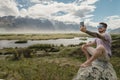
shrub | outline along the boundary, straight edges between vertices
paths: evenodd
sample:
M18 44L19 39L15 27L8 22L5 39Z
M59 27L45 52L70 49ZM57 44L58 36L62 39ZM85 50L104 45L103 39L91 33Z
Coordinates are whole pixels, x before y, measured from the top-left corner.
M61 52L60 50L59 57L61 56L62 57L70 57L76 59L77 59L83 62L84 60L85 62L85 56L80 48L80 46L75 46L77 47L68 47L64 48Z
M55 52L59 51L59 47L58 49L56 45L56 47L52 44L53 45L49 44L34 44L36 45L32 45L27 48L31 49L40 50L44 50L46 52Z
M14 49L13 56L13 60L18 60L22 58L22 57L27 58L31 58L33 56L31 55L35 55L33 54L37 52L33 49L23 48L17 48L19 49Z
M119 45L120 39L120 35L115 34L113 35L112 36L112 41L113 39L112 46L112 52L113 56L120 57L120 53L119 55L120 51L120 43Z

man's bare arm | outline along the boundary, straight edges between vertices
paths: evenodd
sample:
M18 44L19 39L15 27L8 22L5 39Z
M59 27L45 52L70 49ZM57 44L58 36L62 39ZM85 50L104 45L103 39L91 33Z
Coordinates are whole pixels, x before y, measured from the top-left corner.
M95 45L95 42L93 41L91 41L85 44L88 46L91 46Z
M86 30L85 34L86 32L89 36L90 35L94 37L97 37L105 41L106 41L105 37L104 37L101 35L95 32L93 32Z
M93 32L86 30L86 27L84 26L82 27L80 27L80 31L87 33L89 35L94 36L92 37L97 37L105 41L106 41L105 37L95 32Z

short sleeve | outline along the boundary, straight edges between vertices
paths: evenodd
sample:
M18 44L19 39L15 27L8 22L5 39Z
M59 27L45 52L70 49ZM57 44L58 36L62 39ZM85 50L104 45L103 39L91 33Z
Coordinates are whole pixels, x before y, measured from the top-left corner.
M107 41L111 42L111 38L110 34L106 33L105 32L104 36Z
M96 37L93 41L93 43L96 43L96 39L97 39Z

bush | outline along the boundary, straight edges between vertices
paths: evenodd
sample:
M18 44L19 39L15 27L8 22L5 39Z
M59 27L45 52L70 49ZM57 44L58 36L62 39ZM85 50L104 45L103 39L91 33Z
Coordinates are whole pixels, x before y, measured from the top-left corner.
M49 52L57 52L61 50L58 48L52 47L54 48L51 48Z
M13 58L11 59L16 60L18 60L22 58L22 57L27 58L31 58L33 56L31 55L35 55L33 54L37 52L33 49L23 48L17 48L19 49L14 49L13 54Z
M64 47L64 45L62 44L60 44L60 47Z
M59 51L59 47L58 49L56 45L56 48L54 45L48 44L34 44L36 45L32 45L27 48L31 49L40 50L44 50L46 52L55 52Z
M120 43L119 45L120 39L120 35L112 35L112 41L113 39L112 46L112 52L113 56L120 57L120 53L119 55L120 51Z
M83 53L80 48L81 47L67 47L63 49L60 53L61 57L62 56L75 57L79 58L83 57L83 54L81 53Z
M51 48L51 45L49 44L34 44L36 45L32 45L27 48L41 49L50 48Z

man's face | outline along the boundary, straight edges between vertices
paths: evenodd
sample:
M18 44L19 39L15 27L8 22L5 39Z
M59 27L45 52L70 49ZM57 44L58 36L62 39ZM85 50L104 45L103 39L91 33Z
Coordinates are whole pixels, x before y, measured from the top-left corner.
M104 27L102 28L98 28L99 33L105 32L106 30Z
M103 25L100 25L96 28L98 28L98 32L101 33L105 32L106 30L105 26L104 28Z

